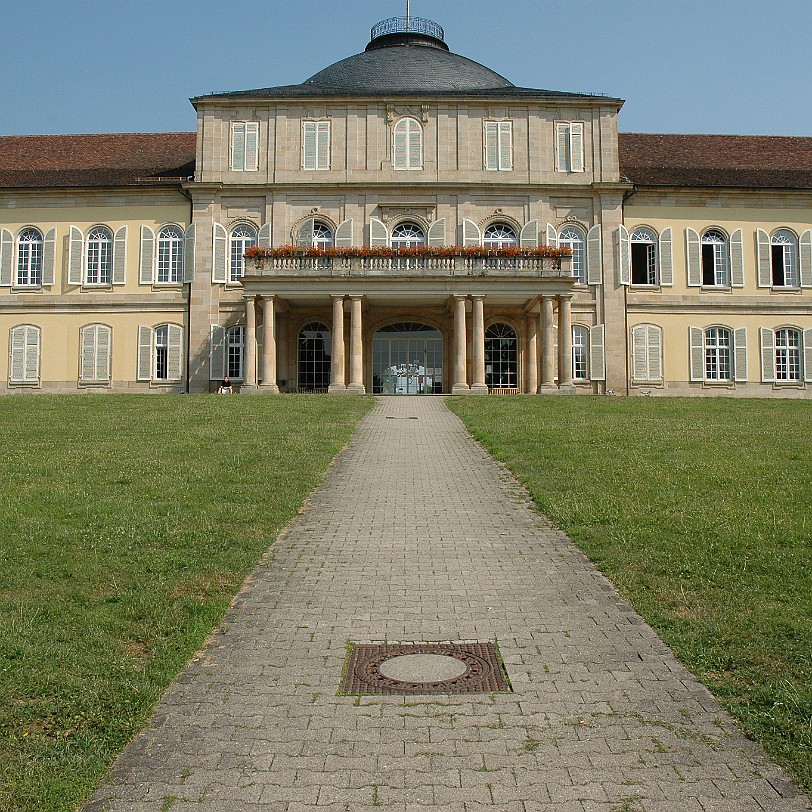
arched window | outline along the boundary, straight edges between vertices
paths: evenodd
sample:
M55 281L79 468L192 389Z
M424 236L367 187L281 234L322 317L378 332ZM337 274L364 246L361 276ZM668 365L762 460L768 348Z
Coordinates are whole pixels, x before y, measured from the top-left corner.
M494 323L487 328L485 334L485 360L486 382L488 389L517 388L519 383L518 378L518 344L516 332L510 325L503 323Z
M170 283L181 284L183 277L184 232L178 227L171 225L162 227L158 233L157 244L157 283Z
M793 328L782 328L775 330L775 377L777 381L801 381L801 352L802 340L801 331Z
M409 222L403 222L398 224L392 229L390 241L392 248L403 248L419 246L424 246L426 243L426 237L424 231L416 224Z
M322 249L332 247L334 243L334 235L329 226L321 222L317 221L314 225L313 232L313 246Z
M483 246L487 248L499 249L518 246L518 240L517 235L514 229L508 225L503 223L495 223L486 227L483 236Z
M113 252L113 234L109 229L103 226L97 226L88 231L86 255L86 285L110 285L112 276Z
M728 237L720 229L708 229L701 238L702 276L702 286L729 286L729 244Z
M713 381L728 381L732 379L732 369L731 356L732 338L730 329L722 327L709 327L704 332L705 379Z
M416 119L409 117L399 119L395 126L393 132L394 143L393 148L393 165L395 170L421 170L423 165L422 127Z
M772 234L771 241L771 255L772 285L780 287L797 287L799 283L798 262L798 244L796 236L793 232L787 229L779 229Z
M657 235L652 229L640 226L634 229L630 237L631 269L631 285L657 285Z
M21 286L39 287L42 283L43 255L43 236L36 228L26 228L20 232L18 239L16 285Z
M589 350L589 332L588 328L578 325L573 325L572 330L573 380L589 380L588 358Z
M326 392L330 383L331 359L331 332L324 324L317 322L312 322L305 325L299 332L298 341L297 385L298 391L313 392Z
M237 282L244 276L245 268L245 250L257 244L257 231L251 224L239 224L232 229L230 237L230 254L229 281L233 282Z
M558 243L560 248L569 248L572 252L572 275L582 284L586 284L586 247L585 236L583 230L576 226L566 226L559 234Z

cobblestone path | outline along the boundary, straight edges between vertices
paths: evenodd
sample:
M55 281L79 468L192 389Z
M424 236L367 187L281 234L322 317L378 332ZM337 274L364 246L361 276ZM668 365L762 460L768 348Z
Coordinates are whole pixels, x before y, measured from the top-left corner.
M798 812L812 807L758 747L744 738L724 712L567 538L529 510L524 492L472 439L439 398L380 399L296 522L278 541L242 591L218 633L165 694L148 729L125 750L87 812L301 812L305 810L429 812L724 812ZM347 641L451 641L498 641L513 693L356 697L338 695Z

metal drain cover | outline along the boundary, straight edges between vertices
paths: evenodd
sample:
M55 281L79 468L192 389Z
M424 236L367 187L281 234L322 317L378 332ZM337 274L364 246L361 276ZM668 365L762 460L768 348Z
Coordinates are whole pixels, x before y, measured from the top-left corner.
M420 642L416 643L351 643L341 690L346 694L383 695L510 692L509 684L494 642Z

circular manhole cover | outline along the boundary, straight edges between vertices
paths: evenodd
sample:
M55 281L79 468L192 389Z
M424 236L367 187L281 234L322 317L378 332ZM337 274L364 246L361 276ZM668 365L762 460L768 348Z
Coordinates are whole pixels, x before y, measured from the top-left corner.
M386 659L378 665L378 670L384 677L398 682L419 683L426 683L439 682L460 677L468 671L469 667L464 661L452 656L437 654L405 654Z

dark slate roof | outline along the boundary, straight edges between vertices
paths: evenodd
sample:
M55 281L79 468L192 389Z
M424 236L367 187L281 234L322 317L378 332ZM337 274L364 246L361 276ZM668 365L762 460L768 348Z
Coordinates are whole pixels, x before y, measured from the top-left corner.
M621 133L619 137L620 172L638 187L700 187L812 189L812 137L796 137L736 135L696 135Z
M94 187L175 185L194 174L196 133L128 133L120 134L9 136L0 137L0 188Z

